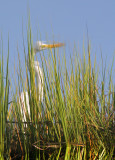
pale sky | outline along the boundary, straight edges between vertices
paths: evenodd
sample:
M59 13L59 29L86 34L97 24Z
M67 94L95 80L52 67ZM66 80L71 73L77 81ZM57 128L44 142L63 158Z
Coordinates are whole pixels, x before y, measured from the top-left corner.
M23 60L23 52L22 29L23 25L23 29L26 47L27 48L26 38L27 38L28 14L30 13L30 17L32 30L33 39L34 43L40 37L39 30L41 34L41 40L45 41L49 40L53 41L53 39L56 41L66 42L66 56L68 57L72 52L75 43L82 53L83 45L83 40L87 45L87 28L88 30L88 35L91 42L91 55L93 60L96 53L97 62L101 62L101 50L104 60L106 59L106 64L111 63L113 56L115 52L115 0L108 1L106 0L98 0L94 1L90 0L60 0L56 1L52 0L22 0L18 1L14 0L0 0L0 35L1 33L3 38L4 54L5 58L7 54L8 38L9 33L10 56L9 65L11 71L14 66L14 60L16 64L17 54L17 45L18 45L20 56ZM115 64L114 67L115 70Z

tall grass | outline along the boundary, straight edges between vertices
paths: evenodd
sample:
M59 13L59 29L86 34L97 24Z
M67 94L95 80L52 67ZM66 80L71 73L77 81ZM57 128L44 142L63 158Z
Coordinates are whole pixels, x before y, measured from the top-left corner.
M8 112L8 104L9 90L9 86L8 73L8 69L9 53L9 41L8 43L8 51L7 62L6 73L6 77L4 74L4 67L3 52L3 42L1 46L0 62L0 158L1 160L4 159L4 153L9 154L7 153L8 151L6 145L7 147L7 129L6 125L8 124L6 124Z
M99 80L96 61L92 67L91 59L90 46L88 43L88 50L84 52L83 58L81 59L78 53L74 52L72 58L70 55L70 61L69 68L66 59L66 55L65 50L61 60L59 50L56 49L47 51L48 57L46 60L44 52L39 53L41 61L43 76L44 98L42 103L39 98L39 93L36 84L35 72L32 61L34 61L33 44L31 37L31 32L29 29L28 34L28 57L25 52L25 64L26 78L25 82L23 77L21 65L19 58L18 82L16 86L16 94L14 94L15 100L11 105L9 111L9 117L7 121L8 103L8 63L7 66L6 86L4 89L3 72L3 59L0 65L0 73L1 77L0 82L1 86L0 95L2 98L0 110L1 116L0 125L2 129L0 132L1 142L1 147L0 154L3 159L6 155L4 148L4 143L9 153L9 158L16 159L66 159L64 160L73 159L79 160L86 159L101 159L105 160L112 159L114 152L114 144L115 140L114 131L114 122L115 96L114 85L112 81L112 68L109 75L108 93L105 95L105 79ZM29 97L30 111L31 113L29 117L27 109L25 111L27 122L23 122L23 116L22 116L19 103L21 91L27 91ZM27 67L27 59L29 64ZM6 145L5 139L7 139L7 143ZM8 124L6 127L6 121ZM26 99L25 104L26 106Z

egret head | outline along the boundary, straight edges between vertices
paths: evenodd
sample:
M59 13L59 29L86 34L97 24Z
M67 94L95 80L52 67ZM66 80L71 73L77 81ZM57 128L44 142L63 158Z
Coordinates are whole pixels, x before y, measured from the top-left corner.
M37 41L34 46L34 52L36 53L46 48L44 46L45 44L41 41Z
M45 43L41 41L37 41L34 47L34 52L36 53L42 50L49 48L54 48L64 46L64 43L59 43L49 44L45 44Z

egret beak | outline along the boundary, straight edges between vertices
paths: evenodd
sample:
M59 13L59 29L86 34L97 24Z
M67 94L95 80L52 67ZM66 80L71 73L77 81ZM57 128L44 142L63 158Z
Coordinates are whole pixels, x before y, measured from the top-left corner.
M50 48L54 48L61 47L65 45L64 43L59 43L55 44L43 44L42 43L41 48L45 49Z

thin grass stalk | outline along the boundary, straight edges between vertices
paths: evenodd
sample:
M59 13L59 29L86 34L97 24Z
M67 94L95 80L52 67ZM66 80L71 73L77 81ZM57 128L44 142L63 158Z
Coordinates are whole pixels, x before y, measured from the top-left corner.
M4 159L4 153L8 154L7 153L9 152L6 146L7 146L7 139L6 135L7 131L6 120L7 122L8 105L9 89L8 69L9 55L9 39L8 42L8 50L7 63L6 70L5 85L4 82L4 68L3 64L4 66L3 57L3 44L2 47L2 61L0 56L0 159Z
M0 103L0 158L3 159L4 147L4 131L5 133L4 126L4 94L5 90L4 85L4 77L3 62L3 52L2 55L2 61L0 56L0 100L1 98Z

